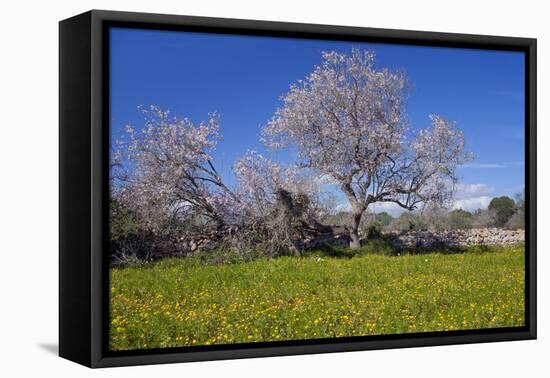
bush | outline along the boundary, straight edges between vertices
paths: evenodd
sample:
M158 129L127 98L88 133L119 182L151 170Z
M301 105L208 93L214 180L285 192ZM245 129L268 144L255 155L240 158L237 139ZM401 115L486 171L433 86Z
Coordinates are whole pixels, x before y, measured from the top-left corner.
M111 261L116 265L135 265L135 261L151 261L154 257L154 241L155 239L153 235L145 231L138 231L122 235L115 238L111 238L110 243L110 253Z
M492 199L488 207L488 209L495 212L495 225L498 227L503 227L508 221L516 211L516 205L514 201L510 198L505 196L501 196Z
M416 216L412 212L406 211L401 214L398 218L393 219L391 225L391 229L397 231L404 231L415 230L419 229L418 221Z
M490 246L484 245L472 245L464 248L464 252L467 253L485 253L495 249L496 248L491 248Z
M374 223L370 225L367 230L367 240L375 239L379 239L382 238L382 229L383 225L382 224L377 222L372 222Z
M380 235L378 235L364 241L359 249L343 248L339 248L326 244L320 248L304 252L304 255L309 256L322 256L340 258L351 258L357 256L361 256L373 254L390 256L397 255L397 251L393 247L390 238ZM372 233L374 236L375 232Z
M221 248L207 251L200 251L197 256L201 263L209 265L231 264L250 261L262 256L253 250L241 250L235 249Z
M525 214L523 210L522 209L518 209L507 222L505 225L505 228L515 230L520 229L524 229L525 227Z
M145 262L162 257L174 256L178 254L177 241L179 233L175 230L169 230L163 234L156 233L149 229L144 227L142 222L137 213L115 199L111 199L110 204L110 228L109 232L110 244L110 257L112 262L116 265L136 265L137 261Z
M109 232L110 242L110 253L111 261L119 265L135 265L135 261L145 261L151 259L152 243L152 235L142 230L139 224L137 215L121 203L115 199L110 199L110 228Z
M124 238L130 235L138 233L140 228L137 214L136 214L118 200L111 198L110 203L110 237L111 241L116 241Z
M371 254L382 255L390 256L397 255L397 251L393 247L389 240L385 238L381 237L376 238L368 239L361 247L357 252L357 255L360 256Z
M461 209L455 209L450 212L448 216L449 216L449 221L451 229L468 229L472 228L472 213Z

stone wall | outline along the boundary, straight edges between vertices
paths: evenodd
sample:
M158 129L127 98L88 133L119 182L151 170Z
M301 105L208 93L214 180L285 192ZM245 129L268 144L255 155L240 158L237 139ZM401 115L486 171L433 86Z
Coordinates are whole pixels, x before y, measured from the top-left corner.
M440 231L409 231L398 233L389 233L393 238L395 246L403 248L412 247L430 247L440 245L458 246L481 245L509 245L524 242L524 230L508 230L493 228L485 228L483 229L460 230Z
M507 230L495 228L442 231L412 231L384 233L395 249L399 250L413 248L439 248L447 246L492 245L508 245L524 242L524 230ZM326 244L336 247L349 247L349 233L345 226L328 225L315 228L301 229L300 238L296 238L295 242L300 249L318 248ZM192 255L202 250L215 249L222 234L213 231L189 238L182 238L178 250L187 255ZM228 230L233 233L237 230Z

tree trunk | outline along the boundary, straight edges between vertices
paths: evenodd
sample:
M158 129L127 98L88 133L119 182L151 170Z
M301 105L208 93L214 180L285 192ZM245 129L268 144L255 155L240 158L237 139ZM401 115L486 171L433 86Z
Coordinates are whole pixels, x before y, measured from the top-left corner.
M352 211L352 215L350 227L350 249L359 249L361 246L358 231L362 215L367 208L367 204L365 204L365 193L363 192L359 199L357 197L351 186L351 177L348 182L343 184L341 187L343 191L346 195L351 205Z
M361 246L360 240L358 232L359 227L363 211L353 211L352 215L350 233L350 248L353 249L359 249Z

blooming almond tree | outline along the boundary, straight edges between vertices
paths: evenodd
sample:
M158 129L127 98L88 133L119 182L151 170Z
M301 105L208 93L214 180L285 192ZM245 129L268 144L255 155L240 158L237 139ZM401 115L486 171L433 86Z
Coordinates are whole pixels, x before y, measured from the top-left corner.
M262 139L270 148L283 148L291 146L298 151L302 166L315 170L331 178L339 186L351 205L352 218L350 226L351 248L360 248L358 229L362 215L370 204L377 202L392 202L408 210L414 210L419 203L444 203L451 197L453 185L457 179L454 170L471 156L464 152L464 134L452 123L435 114L431 116L431 127L418 132L414 138L408 126L405 111L405 101L407 93L407 81L405 75L399 72L375 68L375 52L353 49L350 55L336 52L323 52L323 62L302 81L292 85L289 92L282 97L283 104L262 131Z
M320 201L321 197L320 184L319 180L309 172L299 169L293 165L284 167L254 151L249 151L236 162L234 169L238 183L236 191L241 201L238 207L241 221L248 225L240 230L241 238L247 232L250 237L258 239L258 235L263 239L259 243L266 254L270 256L289 253L298 255L301 242L301 232L311 224L315 224L323 209Z
M127 167L126 174L116 176L121 177L118 188L113 188L128 204L132 204L153 229L175 217L183 218L190 215L199 215L211 220L220 225L224 224L225 208L228 201L238 200L233 193L223 182L212 162L212 152L220 138L218 131L219 121L216 114L210 115L208 121L196 125L187 118L179 119L171 116L168 112L151 105L150 109L140 108L145 118L145 124L142 130L137 131L127 126L127 142L121 145L113 155L118 161L110 162L113 167Z
M300 195L305 196L310 200L312 205L317 205L317 201L320 194L320 186L318 180L295 166L284 167L253 150L251 150L237 160L233 168L235 174L238 182L236 192L241 200L240 204L242 208L241 213L244 216L266 216L270 214L277 203L278 193L282 190L286 191L294 195Z

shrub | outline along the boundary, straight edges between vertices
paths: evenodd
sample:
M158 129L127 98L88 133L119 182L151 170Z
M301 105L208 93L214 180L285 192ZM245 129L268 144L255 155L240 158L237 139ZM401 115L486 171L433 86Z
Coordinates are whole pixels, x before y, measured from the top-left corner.
M367 240L375 239L379 239L382 238L382 224L377 222L374 222L368 227L367 232Z
M523 210L524 209L518 209L507 222L504 228L517 230L518 229L524 229L525 227L525 214Z
M110 228L109 232L110 242L110 256L112 261L116 264L132 265L137 261L150 260L152 248L152 235L144 230L140 227L137 215L119 201L115 199L110 199Z
M262 254L257 252L257 250L244 250L224 248L220 248L207 251L200 251L197 256L201 263L209 265L230 264L245 262L261 257Z
M456 229L468 229L472 227L471 221L472 219L472 213L461 209L454 209L449 214L449 221L451 228Z
M508 221L516 211L516 205L514 201L510 198L505 196L501 196L492 199L488 207L488 209L495 212L495 225L498 227L503 227Z
M397 251L393 247L391 243L388 239L381 237L376 238L368 239L363 243L361 247L358 251L357 255L361 256L369 254L384 255L388 256L397 255Z
M472 245L464 248L464 252L467 253L485 253L495 249L496 248L491 248L490 246L484 245Z

